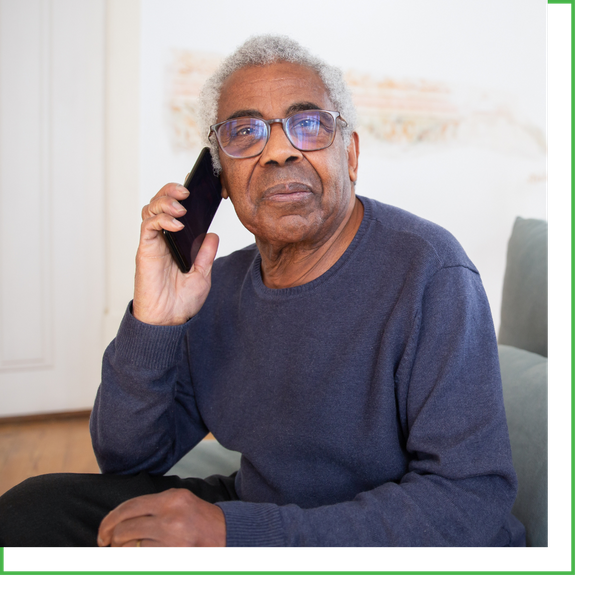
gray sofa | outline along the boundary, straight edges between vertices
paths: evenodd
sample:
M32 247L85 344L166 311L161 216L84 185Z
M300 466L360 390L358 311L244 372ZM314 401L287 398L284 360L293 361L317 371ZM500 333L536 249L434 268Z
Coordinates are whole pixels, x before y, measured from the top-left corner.
M547 509L548 505L547 444L547 380L548 330L547 271L548 264L547 239L547 222L538 220L517 218L509 241L503 290L500 327L498 337L500 363L506 411L514 463L519 482L519 490L512 512L526 527L527 546L548 546Z
M547 224L542 221L517 218L509 244L503 292L499 345L499 354L506 410L514 462L519 480L519 489L513 512L526 527L528 546L547 546ZM206 477L216 473L229 475L239 468L241 454L225 449L215 440L204 440L177 463L168 473L186 477Z
M202 441L195 447L168 471L167 475L177 475L182 478L193 477L205 478L215 474L230 475L239 469L241 454L237 452L226 449L215 440L209 440L207 439Z

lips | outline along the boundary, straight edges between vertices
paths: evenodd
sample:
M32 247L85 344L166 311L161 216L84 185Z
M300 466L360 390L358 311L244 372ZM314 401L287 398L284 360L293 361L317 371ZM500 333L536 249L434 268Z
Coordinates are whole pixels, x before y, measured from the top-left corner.
M308 196L313 194L312 188L304 184L297 182L291 182L274 185L268 188L263 194L263 200L274 201L300 201L306 199Z

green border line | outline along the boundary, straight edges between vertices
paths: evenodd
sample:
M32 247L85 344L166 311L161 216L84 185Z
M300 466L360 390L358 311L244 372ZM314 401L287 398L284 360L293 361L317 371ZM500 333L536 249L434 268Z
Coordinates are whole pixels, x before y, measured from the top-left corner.
M577 369L578 347L578 240L579 236L578 189L579 178L577 169L579 124L578 119L578 15L576 0L570 5L569 42L569 155L569 224L568 250L569 278L569 323L568 336L569 376L568 380L569 392L569 467L568 471L570 485L569 504L571 555L575 567L574 571L577 572L578 532L578 409L577 403L579 378Z
M547 0L547 4L571 4L571 10L571 571L565 571L203 571L8 571L4 571L4 548L0 547L0 575L575 575L575 0Z

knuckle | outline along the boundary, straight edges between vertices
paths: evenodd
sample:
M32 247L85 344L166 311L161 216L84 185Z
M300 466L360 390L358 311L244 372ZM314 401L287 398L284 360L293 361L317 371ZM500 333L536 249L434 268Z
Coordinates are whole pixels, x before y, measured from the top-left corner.
M174 524L181 523L183 516L188 514L188 510L192 507L196 498L193 493L185 489L173 489L165 491L164 502L165 510L170 514Z
M166 502L169 507L174 509L178 511L179 510L189 506L194 496L189 490L180 488L178 489L172 489L167 491L168 495L166 498Z

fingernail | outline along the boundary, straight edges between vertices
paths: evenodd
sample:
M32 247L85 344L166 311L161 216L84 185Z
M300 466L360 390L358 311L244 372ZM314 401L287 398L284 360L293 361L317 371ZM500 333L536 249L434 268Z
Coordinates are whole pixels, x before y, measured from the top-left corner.
M172 205L178 212L187 212L187 210L178 202L173 200Z
M182 193L189 194L189 190L183 186L181 185L177 185L177 190Z
M101 538L99 536L97 540L98 546L103 546L104 544L104 540Z
M178 227L179 228L183 228L183 224L176 219L172 219L174 225Z

